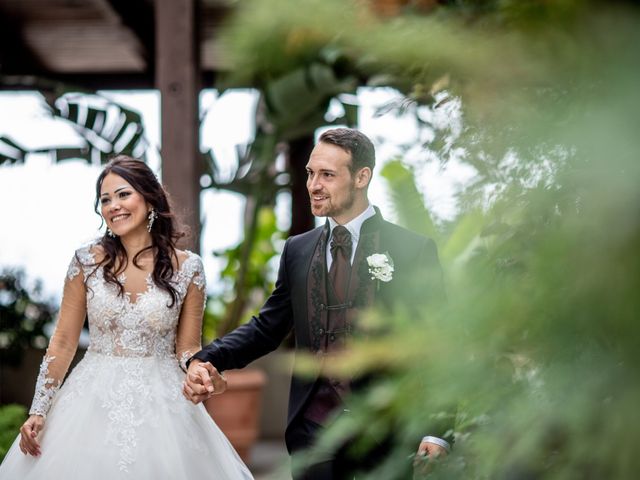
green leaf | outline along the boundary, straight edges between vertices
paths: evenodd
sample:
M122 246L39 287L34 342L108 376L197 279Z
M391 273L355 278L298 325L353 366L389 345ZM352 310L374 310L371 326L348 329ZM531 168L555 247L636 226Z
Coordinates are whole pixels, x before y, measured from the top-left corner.
M460 260L473 249L476 244L476 240L480 237L485 223L485 219L481 211L475 210L464 214L461 218L457 219L455 227L444 243L440 245L440 255L443 263L451 265Z
M90 153L85 158L90 161L96 151L102 163L106 163L113 155L124 154L143 159L148 143L144 135L144 129L141 115L136 111L129 109L98 95L66 94L56 100L54 104L50 109L52 115L70 122L76 131L87 145ZM51 153L56 158L55 149L51 149Z
M0 136L0 165L6 162L13 164L14 163L23 163L28 150L18 145L12 140L8 137L4 136Z
M398 218L398 223L406 228L437 240L440 236L428 210L425 206L423 198L416 185L414 172L403 164L399 159L386 163L380 174L387 180L391 192L394 208Z

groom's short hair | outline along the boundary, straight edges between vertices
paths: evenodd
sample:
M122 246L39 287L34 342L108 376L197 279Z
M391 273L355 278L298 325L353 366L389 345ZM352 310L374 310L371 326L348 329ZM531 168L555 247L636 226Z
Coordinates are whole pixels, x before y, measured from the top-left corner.
M319 138L319 142L335 145L339 147L351 155L351 163L349 167L352 174L363 168L368 167L373 171L375 164L375 149L370 139L361 132L355 129L347 128L335 128L323 132Z

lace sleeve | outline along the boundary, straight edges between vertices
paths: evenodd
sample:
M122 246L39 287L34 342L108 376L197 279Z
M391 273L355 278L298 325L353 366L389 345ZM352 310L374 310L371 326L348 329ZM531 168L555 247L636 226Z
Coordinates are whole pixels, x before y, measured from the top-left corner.
M68 270L64 288L62 301L55 330L41 364L39 374L36 381L34 398L29 413L46 417L56 393L60 387L76 351L79 337L84 321L86 313L86 293L81 266L74 256Z
M184 300L179 320L176 341L176 355L183 370L187 370L186 363L191 357L201 349L202 322L206 300L206 285L203 266L200 257L194 254L190 254L190 258L186 260L190 264L185 266L185 272L189 280L188 288Z

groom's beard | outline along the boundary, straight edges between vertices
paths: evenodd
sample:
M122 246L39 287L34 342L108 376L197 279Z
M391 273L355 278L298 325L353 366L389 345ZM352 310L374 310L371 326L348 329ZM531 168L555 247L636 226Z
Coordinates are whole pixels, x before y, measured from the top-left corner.
M314 205L313 194L310 197L312 215L319 217L329 217L334 218L342 215L352 209L356 201L355 188L355 180L346 195L342 200L335 195L329 195L327 199L318 205Z
M333 203L333 197L329 197L324 203L315 207L312 200L311 204L311 213L317 217L329 217L333 218L338 217L349 211L352 208L356 198L354 192L350 189L348 197L343 200L339 203Z

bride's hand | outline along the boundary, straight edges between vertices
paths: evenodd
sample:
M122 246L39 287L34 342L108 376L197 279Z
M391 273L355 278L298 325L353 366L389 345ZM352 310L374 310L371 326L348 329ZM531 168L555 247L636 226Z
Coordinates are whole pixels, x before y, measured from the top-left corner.
M33 456L39 456L41 452L40 449L40 445L37 439L38 434L42 431L45 421L43 417L39 415L31 415L20 429L21 438L20 440L19 447L24 454L30 454Z
M213 395L223 393L227 387L227 381L210 362L191 361L183 387L183 395L190 401L195 404L199 403L209 398Z

